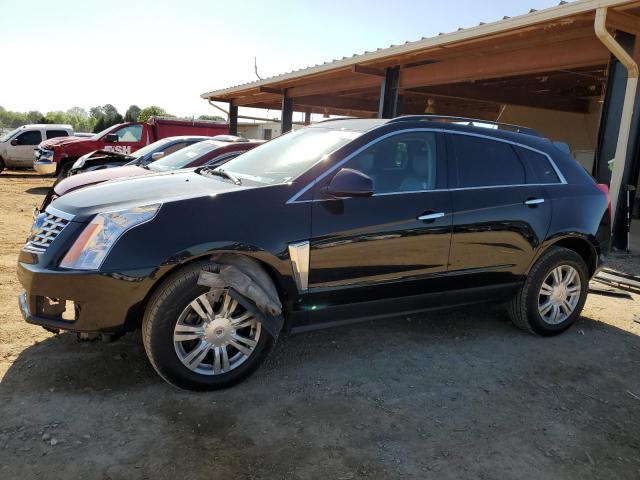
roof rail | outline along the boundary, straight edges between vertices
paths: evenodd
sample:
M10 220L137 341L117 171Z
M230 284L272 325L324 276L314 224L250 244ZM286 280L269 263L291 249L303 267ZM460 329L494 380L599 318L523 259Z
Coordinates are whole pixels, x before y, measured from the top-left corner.
M466 123L470 126L475 126L475 124L485 124L494 125L503 130L507 130L538 137L542 136L535 130L527 127L501 122L492 121L480 119L476 119L464 117L437 115L424 115L410 115L397 117L390 120L389 123L393 123L407 121L425 121L457 123Z

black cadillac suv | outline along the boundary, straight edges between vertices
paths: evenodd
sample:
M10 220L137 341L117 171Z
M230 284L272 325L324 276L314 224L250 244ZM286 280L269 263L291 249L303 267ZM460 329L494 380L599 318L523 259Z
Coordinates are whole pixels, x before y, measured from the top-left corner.
M607 193L575 161L549 141L524 128L449 118L415 116L384 120L342 120L323 122L279 137L216 168L202 168L113 181L72 192L57 199L37 219L19 257L18 275L24 289L19 302L26 321L49 329L115 334L142 328L145 348L156 371L171 384L190 389L213 389L229 386L256 370L280 334L396 314L485 301L505 302L515 325L544 337L565 331L579 316L587 295L588 283L610 246L610 216Z

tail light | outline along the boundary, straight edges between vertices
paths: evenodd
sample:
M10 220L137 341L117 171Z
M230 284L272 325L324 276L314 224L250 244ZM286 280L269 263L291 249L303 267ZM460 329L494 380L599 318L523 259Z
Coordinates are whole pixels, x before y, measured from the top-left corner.
M608 207L610 220L613 218L612 213L612 207L611 198L608 185L604 184L597 184L597 188L604 193L607 199L608 203Z

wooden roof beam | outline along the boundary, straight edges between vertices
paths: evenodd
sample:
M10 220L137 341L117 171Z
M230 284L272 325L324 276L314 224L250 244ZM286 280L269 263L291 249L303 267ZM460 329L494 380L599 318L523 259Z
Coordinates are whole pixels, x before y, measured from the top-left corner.
M437 95L452 98L478 100L492 103L518 105L554 110L582 113L589 113L589 101L585 99L572 98L560 95L534 93L521 89L484 86L470 84L468 85L446 85L423 88L420 93ZM411 93L412 90L405 90Z
M429 86L519 75L519 76L558 70L563 70L602 64L608 61L609 53L596 37L585 39L535 47L520 50L474 57L459 58L449 61L405 69L401 71L400 88L411 88L423 86Z
M301 106L311 106L331 108L336 108L346 110L369 112L378 112L378 101L374 99L374 101L349 97L314 96L308 96L306 97L299 97L295 99L295 103L296 107Z
M640 32L640 18L631 14L619 12L609 9L607 13L607 25L619 30L636 35Z

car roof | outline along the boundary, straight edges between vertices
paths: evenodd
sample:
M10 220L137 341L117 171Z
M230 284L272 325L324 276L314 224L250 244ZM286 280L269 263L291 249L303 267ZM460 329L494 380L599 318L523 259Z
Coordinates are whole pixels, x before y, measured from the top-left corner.
M199 141L209 140L213 138L211 136L191 135L183 135L179 136L174 136L166 137L159 140L172 141L192 141L190 140Z
M306 128L317 128L337 130L344 130L364 132L368 131L380 126L384 125L389 122L389 119L371 119L349 118L343 118L339 119L331 119L316 123L309 126Z
M18 127L20 128L26 129L29 128L61 128L73 130L73 127L69 124L29 124Z
M370 119L348 118L326 120L312 125L306 128L323 128L327 129L366 132L384 126L397 126L399 131L405 128L431 128L435 129L466 132L508 140L514 142L520 142L532 144L549 143L534 130L527 127L479 119L428 115L398 116L392 119Z

